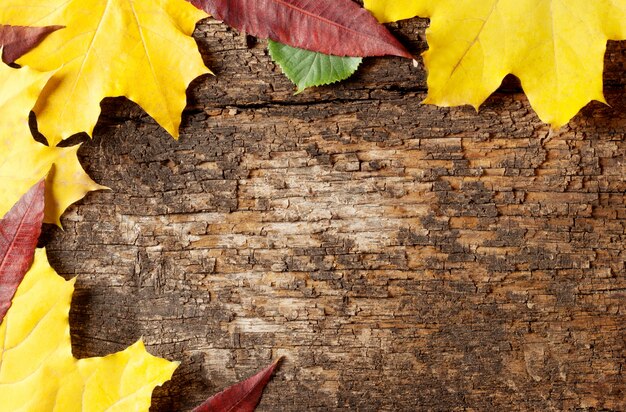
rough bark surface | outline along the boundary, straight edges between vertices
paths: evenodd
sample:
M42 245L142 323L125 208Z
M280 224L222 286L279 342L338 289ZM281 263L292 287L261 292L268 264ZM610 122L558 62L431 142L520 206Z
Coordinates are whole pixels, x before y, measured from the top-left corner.
M538 120L513 79L477 113L471 108L446 109L419 105L425 94L425 71L400 58L369 59L353 80L331 88L322 88L293 96L294 88L269 59L263 43L256 44L218 22L207 20L199 25L196 36L207 63L218 76L201 78L191 86L180 141L174 141L137 107L121 99L104 101L102 118L92 140L81 146L81 160L95 180L113 189L89 195L64 216L64 231L48 229L48 248L52 266L67 277L79 275L71 316L74 351L78 357L102 355L123 348L142 336L153 353L183 362L172 381L156 391L153 411L184 411L238 380L251 375L280 355L286 358L262 399L260 411L571 410L626 410L624 367L626 351L626 139L626 43L611 43L606 58L606 96L612 107L593 103L567 127L553 134ZM424 49L424 20L414 20L391 27L416 56Z

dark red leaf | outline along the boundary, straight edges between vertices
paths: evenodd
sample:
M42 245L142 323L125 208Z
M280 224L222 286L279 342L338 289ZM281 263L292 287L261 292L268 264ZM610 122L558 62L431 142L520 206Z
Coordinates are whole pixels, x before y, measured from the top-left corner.
M279 357L275 362L253 376L228 388L206 400L206 401L194 409L193 412L253 412L261 398L264 389L281 359Z
M0 222L0 324L11 305L12 299L19 285L32 263L44 216L44 189L45 181L41 180L38 184L32 187L4 217Z
M12 63L24 54L29 51L42 41L47 35L63 27L61 26L33 27L22 26L0 25L0 45L3 49L2 59L4 63Z
M268 38L291 46L332 55L358 57L392 55L413 58L394 36L367 11L351 0L188 0L193 4L230 26L249 34L262 38Z

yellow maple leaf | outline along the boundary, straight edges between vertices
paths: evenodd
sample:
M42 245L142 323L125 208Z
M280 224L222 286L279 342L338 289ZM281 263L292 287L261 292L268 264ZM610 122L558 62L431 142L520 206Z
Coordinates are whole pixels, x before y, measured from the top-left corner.
M34 109L42 132L53 145L73 134L85 131L91 135L100 113L100 102L105 97L124 96L137 103L174 137L178 136L181 114L186 104L186 89L191 80L210 71L205 67L195 42L191 36L196 22L207 15L184 0L3 0L0 6L0 23L30 26L45 26L52 22L66 27L49 36L37 47L18 60L19 64L26 65L41 71L57 70L45 88Z
M2 411L38 412L53 411L65 412L84 411L106 411L113 412L146 411L150 408L152 389L170 379L178 364L149 355L140 341L121 352L99 358L75 359L72 354L70 337L69 318L70 303L74 287L74 280L66 281L55 273L48 263L44 249L38 249L33 264L18 288L12 303L0 327L0 407Z
M43 73L27 68L15 69L0 63L0 182L0 216L4 215L30 187L47 175L46 182L46 191L45 222L60 225L60 217L67 207L84 196L87 192L106 188L97 184L84 172L77 158L78 146L63 148L49 147L35 141L32 137L28 122L29 113L42 89L53 73Z
M428 70L428 96L425 102L443 106L470 104L477 108L497 89L507 74L513 74L519 78L531 104L541 120L557 128L567 123L583 107L592 100L604 102L602 77L604 57L607 40L626 40L626 2L619 0L461 0L365 0L365 5L382 23L418 16L431 18L431 24L427 32L429 50L424 53L424 61Z

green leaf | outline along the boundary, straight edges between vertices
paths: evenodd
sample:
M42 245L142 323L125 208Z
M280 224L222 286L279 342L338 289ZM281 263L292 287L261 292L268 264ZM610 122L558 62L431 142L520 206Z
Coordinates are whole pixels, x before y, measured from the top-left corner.
M276 63L278 63L285 74L298 88L297 94L309 87L332 84L346 79L355 73L362 61L361 57L346 57L334 56L292 47L275 41L269 40L268 48L270 55Z

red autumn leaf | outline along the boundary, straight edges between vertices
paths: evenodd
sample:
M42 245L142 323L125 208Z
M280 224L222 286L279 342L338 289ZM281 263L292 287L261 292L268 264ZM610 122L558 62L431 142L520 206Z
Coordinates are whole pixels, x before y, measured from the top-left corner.
M413 58L394 36L367 11L351 0L188 0L193 4L230 26L249 34L262 38L268 38L295 47L338 56L349 56L358 57L392 55Z
M0 46L3 47L2 59L4 63L11 63L33 48L49 34L63 27L61 26L33 27L22 26L0 25Z
M228 388L206 400L206 401L194 409L192 412L250 412L254 411L261 398L264 389L281 359L280 357L273 363L253 376Z
M32 263L44 216L44 190L45 180L41 181L31 188L5 216L0 222L0 324L11 304L12 299L18 287Z

